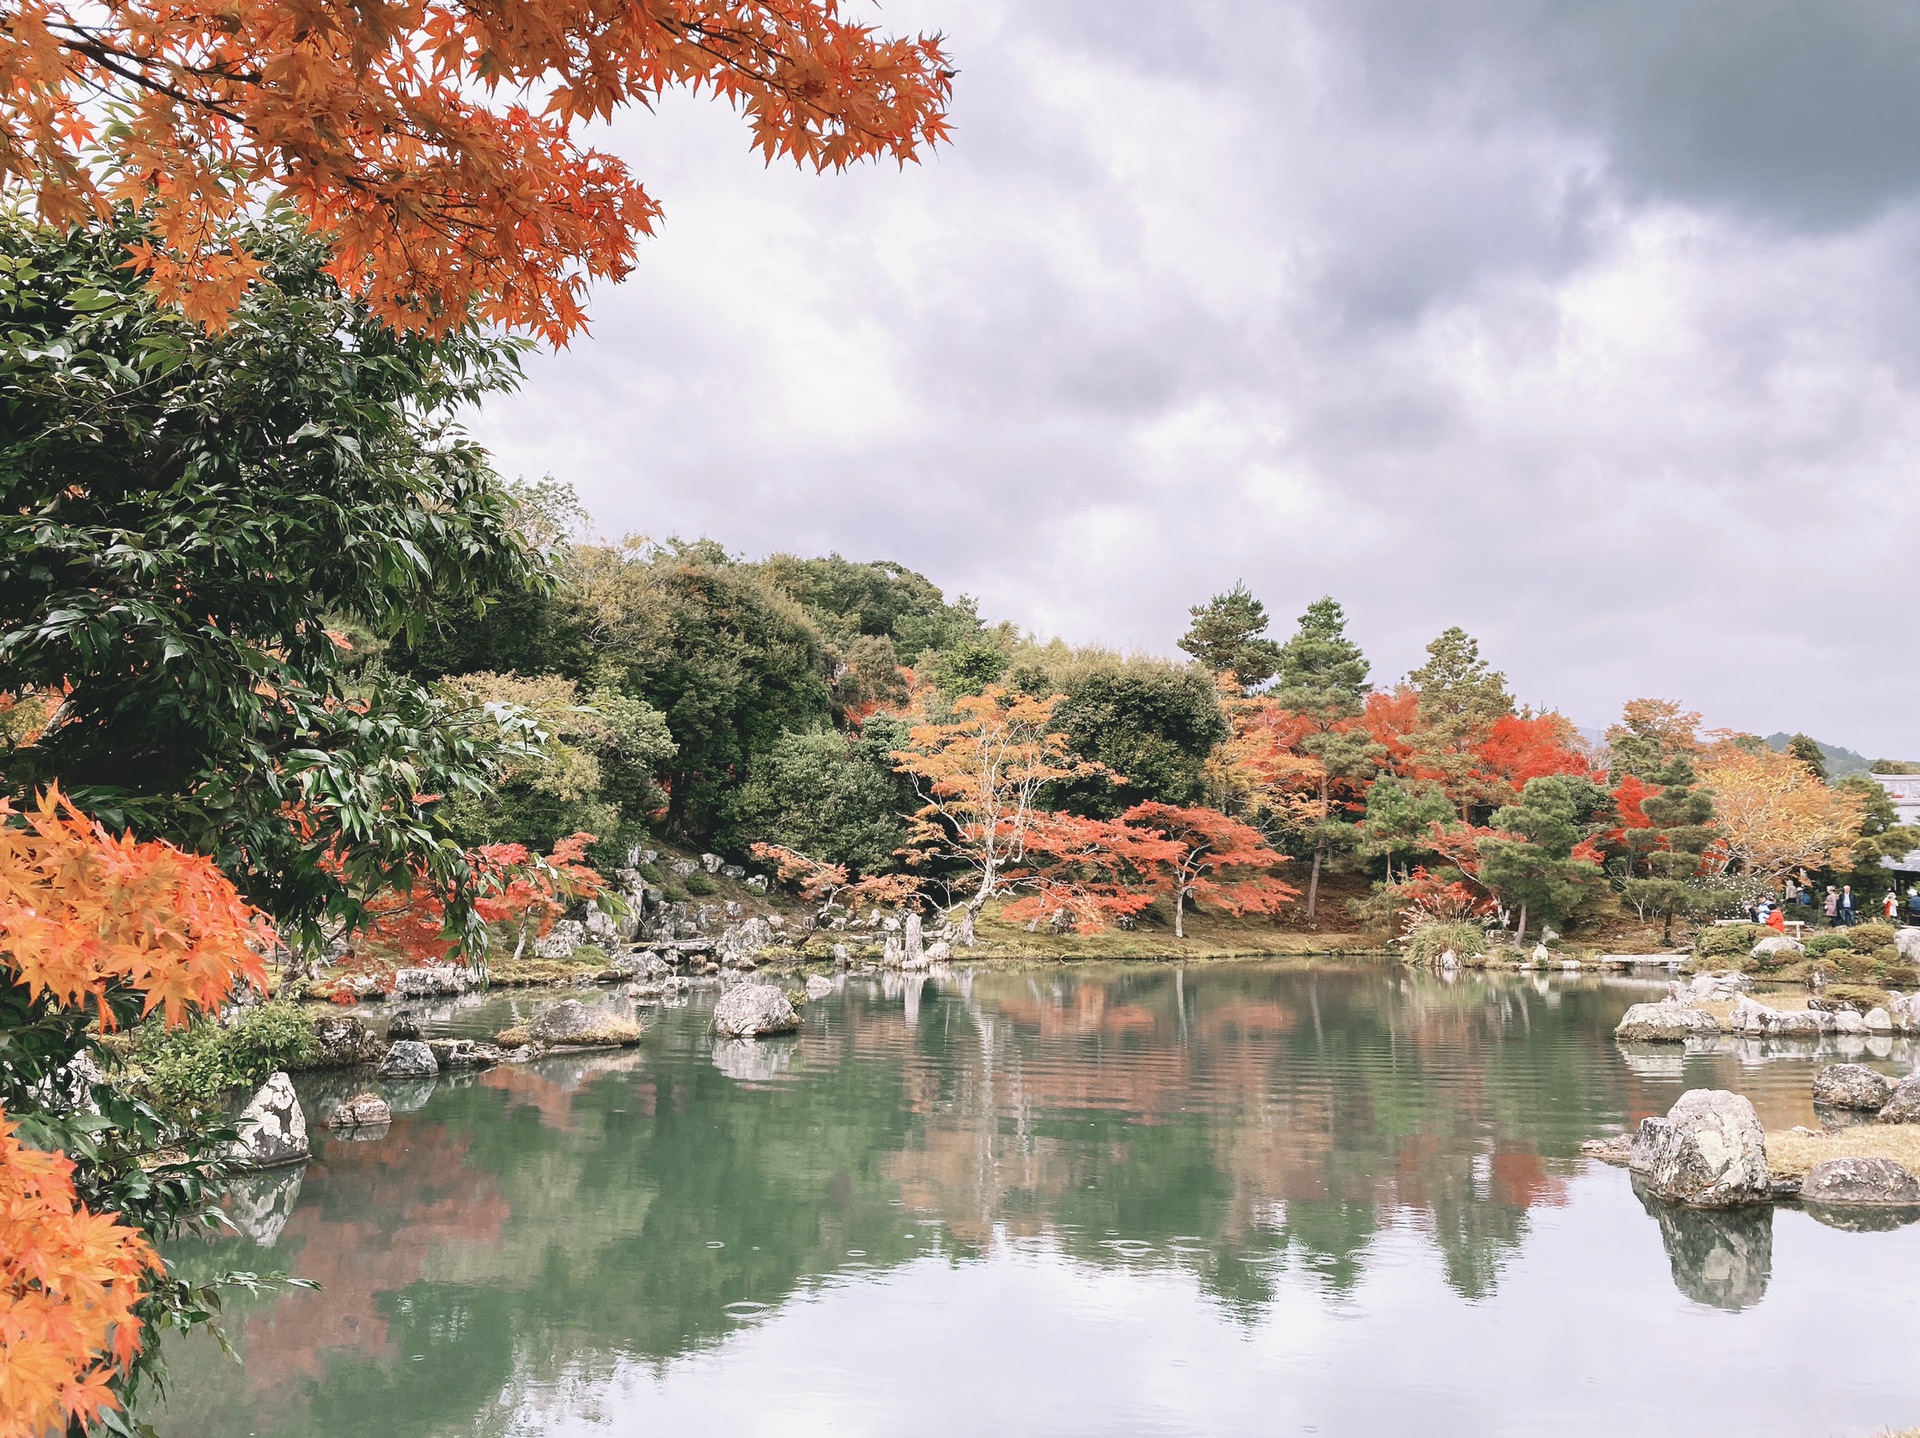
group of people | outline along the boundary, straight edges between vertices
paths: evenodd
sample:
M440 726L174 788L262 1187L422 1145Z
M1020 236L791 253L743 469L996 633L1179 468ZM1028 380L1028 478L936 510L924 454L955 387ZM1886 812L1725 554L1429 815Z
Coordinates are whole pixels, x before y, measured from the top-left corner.
M1755 922L1784 930L1786 904L1812 905L1813 897L1809 884L1803 879L1788 880L1782 902L1777 904L1770 898L1763 898L1754 906L1753 915ZM1904 899L1892 887L1887 890L1877 906L1886 922L1920 925L1920 887L1909 886ZM1859 922L1859 910L1850 886L1828 885L1822 910L1830 927L1849 927Z

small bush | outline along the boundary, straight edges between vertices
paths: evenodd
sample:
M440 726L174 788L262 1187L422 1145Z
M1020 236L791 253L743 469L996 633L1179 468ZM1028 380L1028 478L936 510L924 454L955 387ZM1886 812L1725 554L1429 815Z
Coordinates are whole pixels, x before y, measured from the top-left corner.
M1849 931L1853 948L1862 952L1868 952L1895 944L1897 931L1894 925L1876 921L1857 925Z
M255 1087L276 1070L303 1068L316 1058L317 1046L312 1026L306 1015L292 1003L276 1002L238 1012L229 1025L205 1018L171 1031L152 1021L139 1029L130 1059L145 1075L147 1087L157 1105L182 1113L216 1109L231 1090Z
M1896 963L1884 966L1879 976L1884 983L1908 989L1920 984L1920 967Z
M1826 997L1834 1001L1852 1004L1864 1013L1876 1007L1885 1007L1888 1002L1888 995L1885 990L1871 985L1855 984L1834 985L1827 990Z
M1701 930L1695 939L1695 952L1698 957L1726 960L1747 958L1754 944L1763 938L1777 936L1774 930L1758 923L1709 927Z
M666 888L667 881L657 864L644 863L637 866L635 871L642 880L656 887Z
M674 903L686 902L690 896L687 890L677 884L670 882L662 886L661 891L666 901Z
M1804 942L1809 957L1817 957L1852 948L1852 942L1848 930L1841 929L1825 931L1811 936Z
M601 946L589 943L576 946L571 957L575 961L581 963L594 963L605 967L609 961L607 951Z
M704 873L696 871L685 879L684 886L689 894L701 897L712 895L715 891L715 886L711 878Z
M1406 938L1407 957L1415 963L1430 964L1451 948L1462 961L1482 954L1488 946L1485 932L1477 925L1464 922L1434 922L1417 926Z

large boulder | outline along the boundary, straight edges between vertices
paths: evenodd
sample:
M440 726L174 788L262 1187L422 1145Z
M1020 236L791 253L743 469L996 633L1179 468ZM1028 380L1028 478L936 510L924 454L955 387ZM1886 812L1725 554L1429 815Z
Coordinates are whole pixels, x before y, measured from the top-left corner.
M1804 953L1804 946L1793 938L1777 935L1760 939L1751 948L1750 957L1757 959L1769 956L1777 956L1783 959L1789 956Z
M1616 1029L1616 1038L1630 1042L1682 1042L1691 1038L1716 1038L1721 1028L1711 1014L1686 1004L1670 1001L1636 1004L1629 1008Z
M1879 1113L1879 1121L1893 1123L1920 1123L1920 1070L1916 1070L1899 1083Z
M1746 976L1736 971L1697 974L1687 987L1687 996L1695 1002L1723 1001L1733 999L1751 990L1753 982Z
M1706 1208L1724 1208L1771 1201L1772 1192L1763 1130L1750 1101L1743 1096L1720 1090L1691 1090L1682 1095L1665 1118L1643 1118L1632 1149L1631 1168L1642 1175L1647 1192L1667 1202Z
M1903 996L1897 993L1890 993L1888 1006L1892 1023L1895 1029L1902 1032L1912 1032L1920 1029L1920 992Z
M1891 1034L1893 1030L1893 1021L1886 1008L1875 1006L1865 1014L1863 1022L1867 1032L1874 1034Z
M236 1122L237 1140L228 1148L227 1157L244 1167L267 1168L306 1159L311 1150L303 1111L287 1073L274 1072L246 1105Z
M375 1062L380 1054L380 1042L366 1024L351 1015L324 1015L313 1023L317 1052L311 1066L317 1069L337 1069L354 1067Z
M1801 1194L1802 1203L1834 1206L1849 1205L1920 1206L1920 1180L1903 1167L1889 1159L1873 1157L1842 1157L1823 1161L1814 1165L1803 1182Z
M588 1047L627 1045L637 1043L643 1033L640 1025L603 1005L589 1005L570 999L554 1004L538 1015L528 1027L529 1036L537 1042L555 1046Z
M834 989L833 981L823 975L815 974L809 976L806 981L806 991L809 999L825 998L833 993Z
M1817 1073L1813 1081L1812 1096L1814 1104L1840 1109L1880 1111L1891 1098L1897 1085L1895 1080L1863 1064L1841 1063L1826 1066Z
M466 992L478 983L472 971L457 965L442 965L398 970L394 975L393 998L397 1000L458 995Z
M399 1040L393 1044L377 1069L379 1078L403 1080L435 1078L439 1072L439 1065L432 1050L426 1043L416 1040Z
M1895 946L1903 964L1920 965L1920 927L1905 926L1899 929L1895 936Z
M466 1039L435 1039L426 1041L441 1070L445 1072L463 1071L489 1068L501 1062L504 1056L500 1048L495 1045Z
M724 1038L753 1038L795 1031L800 1025L799 1016L782 990L775 985L742 983L726 991L716 1003L712 1021L714 1033Z
M588 936L586 925L578 920L562 919L553 925L547 934L537 939L533 947L535 958L562 959L571 957L577 948L587 942Z

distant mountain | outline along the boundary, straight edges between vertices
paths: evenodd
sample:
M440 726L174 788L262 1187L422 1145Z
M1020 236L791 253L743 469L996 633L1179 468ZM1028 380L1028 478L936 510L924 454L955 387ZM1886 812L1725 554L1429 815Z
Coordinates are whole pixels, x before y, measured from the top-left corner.
M1869 774L1871 761L1855 751L1814 740L1825 760L1829 778L1838 779L1858 774ZM1786 749L1793 736L1783 732L1766 736L1765 741L1773 750L1782 751Z

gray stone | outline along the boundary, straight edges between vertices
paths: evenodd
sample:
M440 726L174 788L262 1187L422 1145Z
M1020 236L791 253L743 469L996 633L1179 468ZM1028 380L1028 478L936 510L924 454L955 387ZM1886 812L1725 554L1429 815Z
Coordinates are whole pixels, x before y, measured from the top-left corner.
M529 1036L541 1043L564 1046L593 1046L629 1044L638 1041L642 1031L634 1022L599 1005L590 1006L577 1000L562 1000L541 1012L528 1027Z
M1900 1082L1887 1102L1879 1112L1879 1121L1893 1123L1920 1123L1920 1070L1916 1070Z
M1813 1080L1812 1097L1815 1104L1841 1109L1880 1111L1891 1098L1896 1087L1895 1080L1865 1065L1853 1063L1842 1063L1822 1067Z
M379 1055L379 1043L372 1031L360 1020L349 1015L329 1014L316 1019L313 1025L316 1043L316 1054L311 1067L318 1069L337 1069L373 1063Z
M437 1077L439 1066L431 1048L425 1043L417 1040L400 1040L393 1044L377 1070L378 1076L384 1079L418 1079Z
M1757 959L1770 955L1804 953L1804 947L1800 942L1790 937L1776 935L1760 939L1751 947L1750 956Z
M746 879L746 870L741 866L734 864L724 864L720 871L722 877L735 881L740 881Z
M1616 1038L1630 1042L1682 1042L1691 1038L1714 1038L1720 1034L1719 1022L1703 1010L1673 1001L1663 1001L1656 1003L1642 1003L1631 1006L1616 1028Z
M1876 1006L1868 1011L1864 1017L1864 1026L1868 1032L1876 1034L1890 1034L1893 1030L1893 1022L1886 1008Z
M851 961L850 951L845 944L833 944L831 951L832 960L836 967L847 967Z
M1764 1297L1770 1280L1774 1213L1771 1203L1731 1209L1706 1210L1653 1201L1645 1190L1644 1180L1635 1178L1636 1193L1657 1222L1676 1288L1694 1302L1725 1311L1740 1311L1754 1306Z
M412 998L439 997L463 994L476 985L472 972L460 966L447 964L443 965L398 970L394 975L393 997L397 1000Z
M1831 1013L1831 1032L1844 1035L1861 1035L1868 1031L1865 1019L1860 1013L1844 1009ZM1827 1026L1823 1023L1823 1031L1827 1031Z
M1863 1157L1842 1157L1823 1161L1813 1166L1802 1185L1801 1198L1804 1203L1828 1205L1881 1205L1920 1206L1920 1180L1899 1164L1885 1158Z
M923 923L918 910L909 912L905 920L903 950L903 966L917 969L925 967L926 963Z
M896 968L900 967L903 957L899 936L895 933L889 933L886 938L882 961L883 966L890 968Z
M708 875L715 875L721 872L724 862L721 856L711 853L702 853L700 857L700 863Z
M468 1071L493 1067L503 1060L503 1053L496 1045L478 1042L468 1039L434 1039L426 1042L443 1072Z
M1687 987L1687 993L1694 1001L1707 1002L1733 999L1752 989L1752 982L1748 977L1736 971L1697 974Z
M304 1115L290 1079L284 1071L272 1074L242 1111L236 1123L237 1139L228 1149L228 1158L246 1167L267 1168L306 1159L311 1152Z
M365 1092L354 1096L334 1110L327 1120L327 1128L342 1130L389 1125L392 1119L392 1111L387 1101L377 1093Z
M689 877L699 869L700 865L695 861L683 858L672 861L669 867L671 873L676 877L682 879Z
M823 998L832 994L834 988L833 981L822 975L817 974L807 977L805 988L810 999Z
M926 956L930 964L947 963L951 957L951 946L946 940L939 940L928 946L926 952Z
M221 1205L238 1236L260 1247L273 1247L284 1230L297 1204L305 1169L305 1164L296 1164L268 1172L252 1172L235 1176L222 1188Z
M1920 965L1920 927L1903 926L1895 934L1895 946L1902 962L1911 965Z
M587 941L587 927L578 920L563 919L555 923L546 935L536 940L533 946L535 958L570 958L577 948Z
M1763 1131L1750 1100L1724 1090L1691 1090L1681 1096L1665 1118L1644 1118L1633 1144L1631 1167L1643 1177L1647 1191L1663 1201L1700 1207L1721 1208L1770 1201L1771 1187Z
M763 895L768 892L769 886L768 876L762 874L750 876L745 880L745 884L750 892Z
M422 1033L417 1015L403 1010L394 1012L389 1020L386 1035L389 1040L418 1039Z
M715 1034L727 1038L752 1038L795 1031L800 1025L799 1017L782 990L773 984L742 983L726 991L716 1003L712 1021Z

